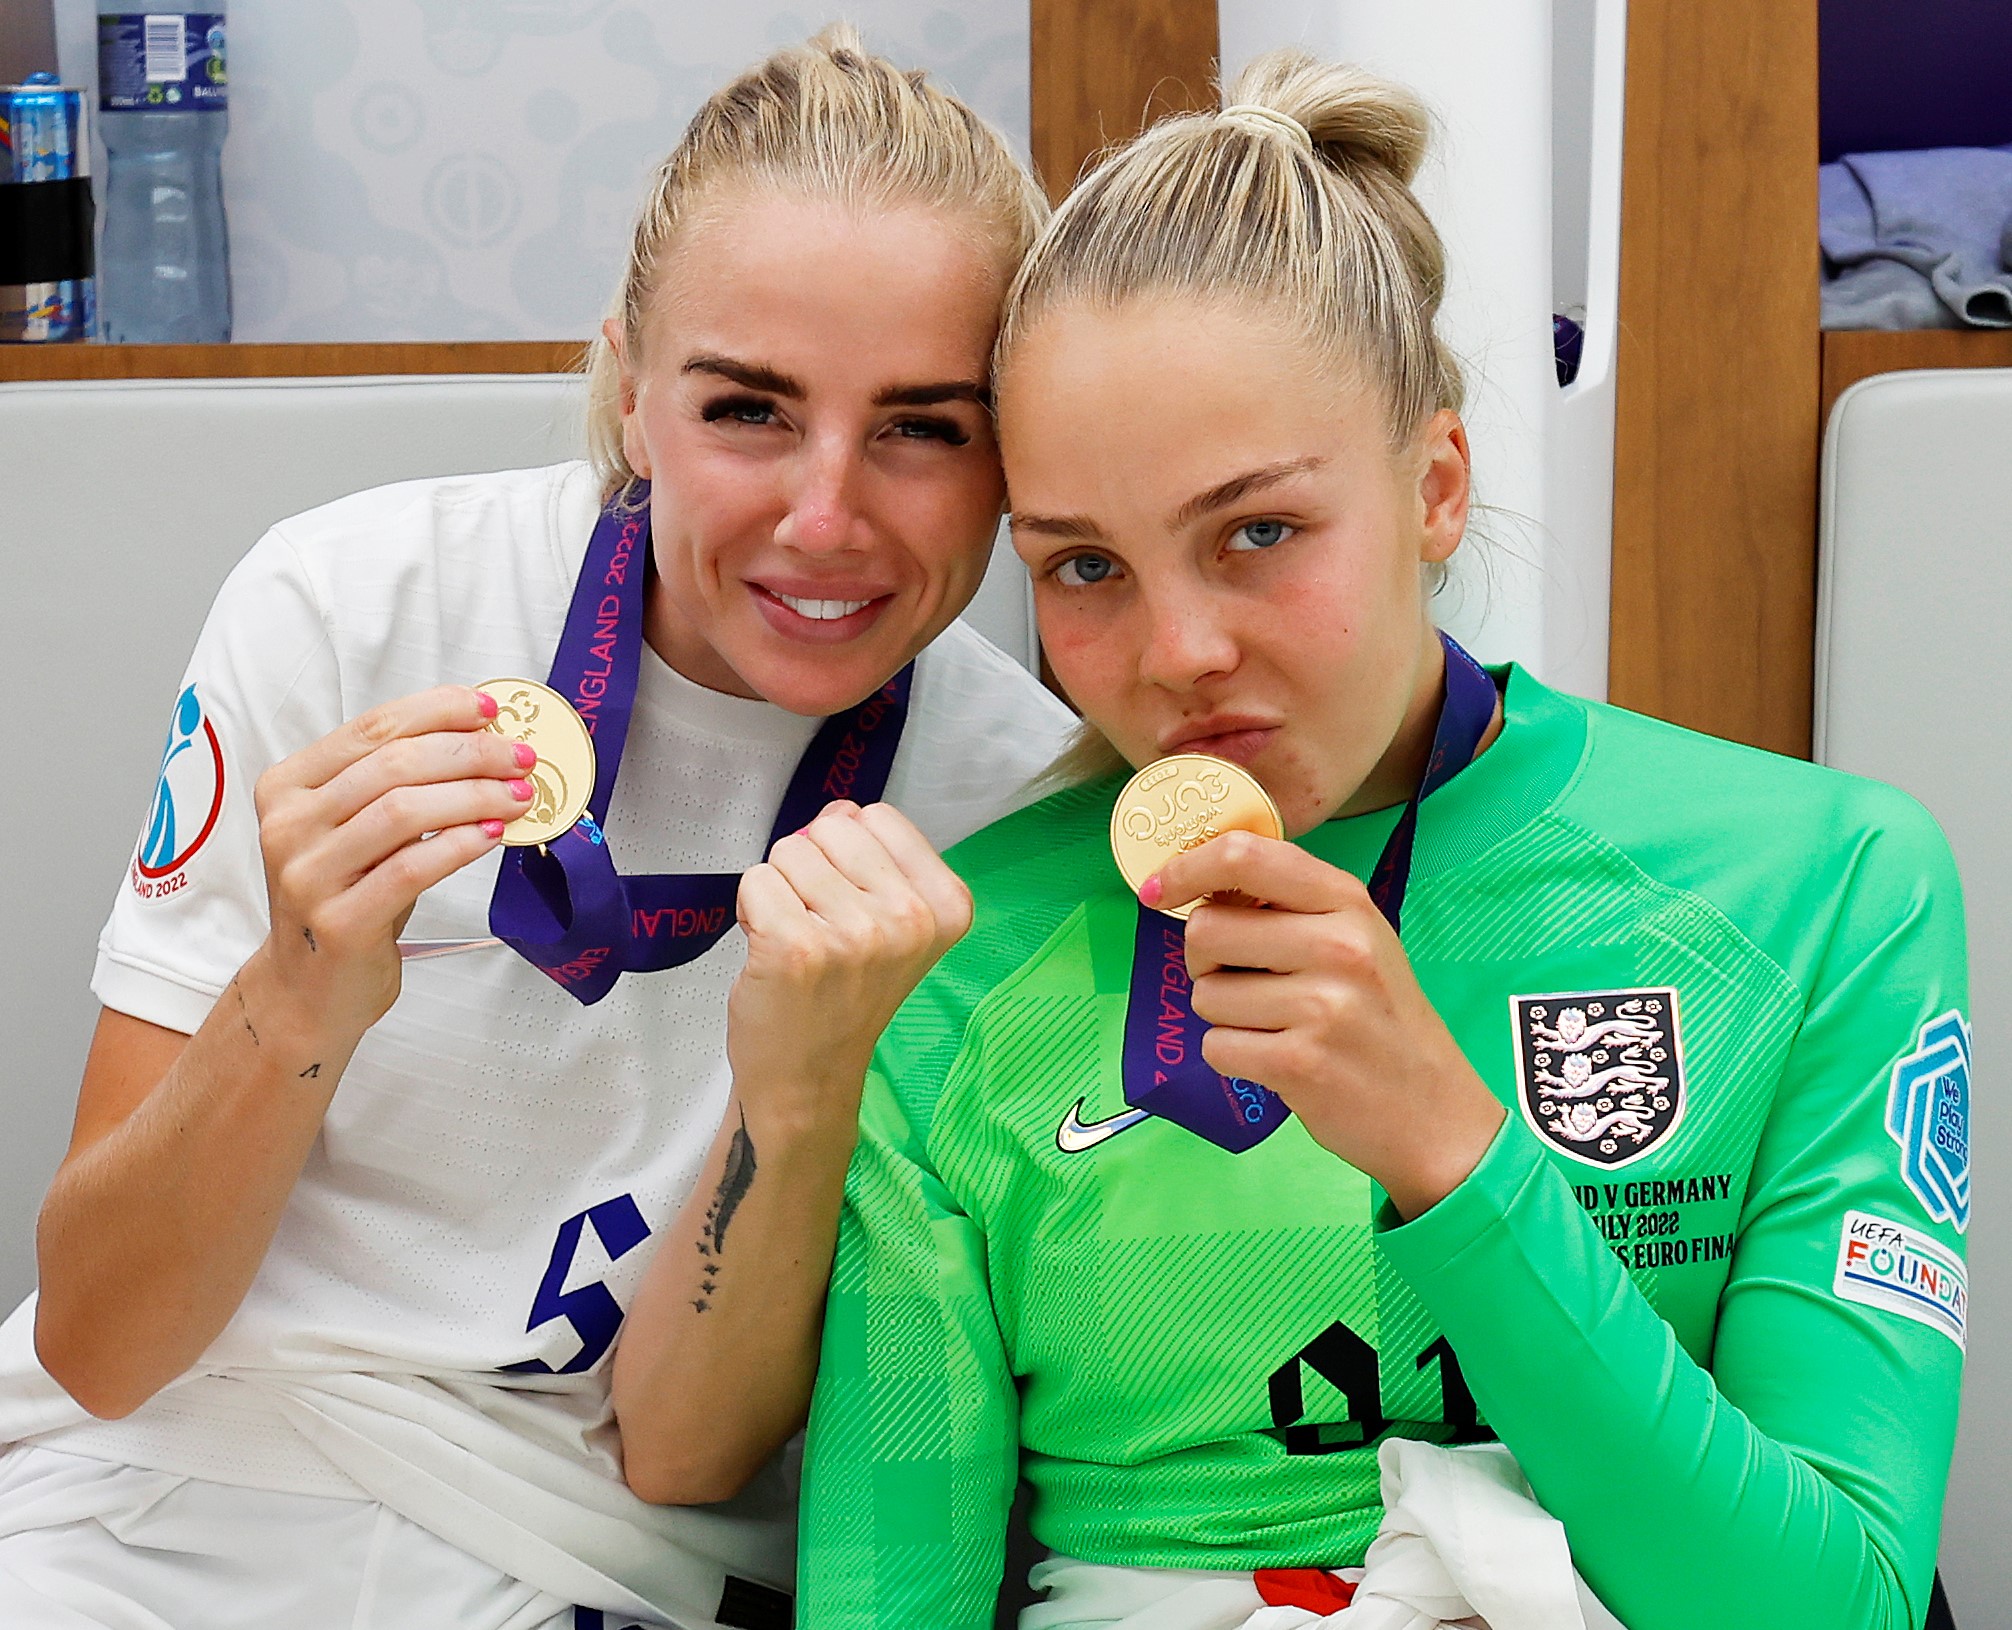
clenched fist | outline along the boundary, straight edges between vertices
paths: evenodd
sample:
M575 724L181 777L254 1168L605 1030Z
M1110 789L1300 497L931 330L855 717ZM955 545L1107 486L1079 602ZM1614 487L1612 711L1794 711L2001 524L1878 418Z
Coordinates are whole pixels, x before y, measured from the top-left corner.
M819 1123L856 1119L859 1092L874 1046L894 1012L936 961L969 930L972 912L971 894L910 821L890 804L831 803L806 829L783 839L741 880L737 910L748 944L747 960L730 996L727 1052L741 1099Z

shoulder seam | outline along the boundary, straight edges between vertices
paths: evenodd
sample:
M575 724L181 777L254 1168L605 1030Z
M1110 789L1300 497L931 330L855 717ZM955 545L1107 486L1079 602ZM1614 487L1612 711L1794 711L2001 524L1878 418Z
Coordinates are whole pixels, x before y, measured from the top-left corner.
M1799 1014L1807 1010L1807 997L1793 977L1718 905L1703 894L1662 879L1645 867L1633 854L1584 823L1561 814L1555 805L1537 818L1537 822L1551 822L1619 860L1662 900L1687 902L1705 913L1773 974L1779 988L1791 997Z
M321 628L321 642L302 653L297 665L277 692L260 726L268 731L314 660L325 650L330 652L335 664L338 724L346 716L340 663L333 634L327 596L305 558L279 523L272 530L272 536L285 549L307 588Z

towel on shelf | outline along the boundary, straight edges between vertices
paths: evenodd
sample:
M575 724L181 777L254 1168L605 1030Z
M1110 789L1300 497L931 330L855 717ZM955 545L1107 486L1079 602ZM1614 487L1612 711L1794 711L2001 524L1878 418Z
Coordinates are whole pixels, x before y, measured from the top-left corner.
M1035 1566L1030 1578L1046 1599L1022 1611L1018 1630L1447 1630L1623 1630L1576 1575L1563 1527L1538 1504L1510 1451L1498 1444L1444 1448L1416 1440L1388 1439L1378 1448L1381 1495L1387 1512L1361 1568L1335 1570L1329 1593L1293 1592L1300 1605L1284 1605L1279 1590L1262 1587L1285 1576L1223 1570L1121 1567L1053 1557ZM1332 1611L1313 1602L1318 1593L1345 1604Z
M1826 328L2012 327L2012 147L2002 148L1951 148L1849 155L1820 169L1820 238L1825 264L1822 325Z

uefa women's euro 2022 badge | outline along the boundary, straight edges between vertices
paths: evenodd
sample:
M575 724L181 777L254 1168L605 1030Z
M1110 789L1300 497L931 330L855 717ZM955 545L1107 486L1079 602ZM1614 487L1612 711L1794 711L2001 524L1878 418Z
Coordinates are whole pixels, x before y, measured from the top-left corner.
M1950 1223L1959 1234L1966 1231L1970 1215L1970 1148L1969 1131L1971 1031L1962 1014L1952 1009L1920 1026L1913 1050L1897 1062L1892 1070L1886 1126L1901 1150L1901 1177L1933 1221Z
M223 806L226 788L225 760L219 737L206 712L196 683L189 683L177 698L148 816L130 867L130 885L142 899L166 898L187 885L187 867L215 831Z
M1641 1158L1665 1142L1681 1121L1686 1103L1676 989L1660 987L1511 997L1520 1101L1525 1119L1544 1141L1577 1160L1613 1170Z

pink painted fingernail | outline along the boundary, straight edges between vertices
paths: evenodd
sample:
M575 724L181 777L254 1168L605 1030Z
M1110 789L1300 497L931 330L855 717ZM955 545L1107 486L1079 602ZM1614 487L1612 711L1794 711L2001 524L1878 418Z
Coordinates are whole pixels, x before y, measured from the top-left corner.
M505 828L505 823L498 819L489 819L481 822L480 826L485 836L493 840L501 838Z
M521 779L513 779L507 785L512 796L520 801L530 801L534 795L534 789L528 781Z
M518 768L529 769L536 764L538 757L536 749L528 743L520 742L513 745L514 760Z
M497 717L499 709L498 704L494 697L484 692L477 692L478 711L484 719L492 720Z
M1138 895L1140 902L1148 907L1157 907L1164 893L1159 876L1155 874L1147 879L1139 888Z

